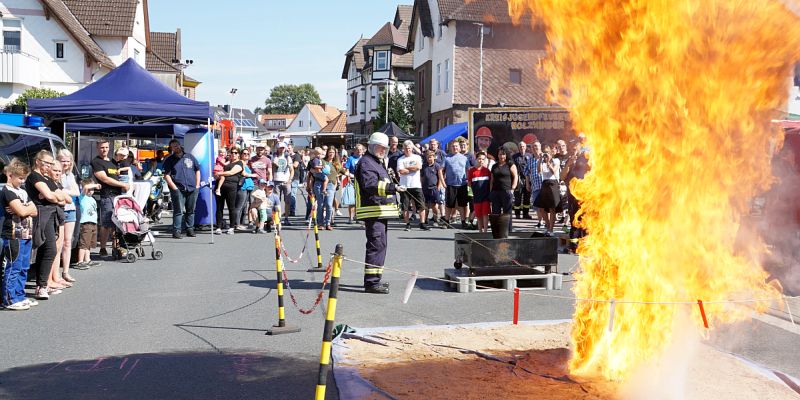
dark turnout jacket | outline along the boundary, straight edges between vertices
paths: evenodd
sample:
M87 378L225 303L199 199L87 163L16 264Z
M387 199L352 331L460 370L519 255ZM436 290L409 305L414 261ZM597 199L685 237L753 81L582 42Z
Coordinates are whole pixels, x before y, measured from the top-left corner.
M396 185L392 183L387 170L379 159L370 153L366 153L360 160L357 166L355 176L356 212L356 219L361 220L373 218L381 219L398 218L398 209L393 197L396 193Z

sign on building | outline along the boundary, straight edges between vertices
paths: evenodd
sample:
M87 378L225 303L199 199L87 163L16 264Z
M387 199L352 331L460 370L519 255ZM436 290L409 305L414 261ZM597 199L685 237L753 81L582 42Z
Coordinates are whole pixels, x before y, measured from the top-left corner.
M493 156L502 145L515 153L518 149L518 143L524 141L529 145L538 140L544 146L553 144L560 139L569 140L575 137L568 111L563 108L547 107L504 108L469 108L469 141L474 151L486 151Z

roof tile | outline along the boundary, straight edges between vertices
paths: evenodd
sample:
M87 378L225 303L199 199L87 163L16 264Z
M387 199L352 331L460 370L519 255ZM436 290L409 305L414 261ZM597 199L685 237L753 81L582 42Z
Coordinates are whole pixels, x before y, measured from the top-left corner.
M340 114L332 120L318 132L323 133L343 133L347 132L346 124L347 122L347 114L344 112L340 112Z
M70 10L90 34L94 36L115 36L128 37L132 36L138 2L138 0L62 0Z
M456 20L480 22L509 24L513 22L508 11L508 0L438 0L441 22L446 22L452 20ZM527 14L520 20L523 22L530 22L531 16ZM428 3L423 0L422 3Z
M179 70L170 62L174 59L179 59L177 44L177 34L172 32L150 32L150 51L148 51L146 59L146 68L151 71L174 72Z

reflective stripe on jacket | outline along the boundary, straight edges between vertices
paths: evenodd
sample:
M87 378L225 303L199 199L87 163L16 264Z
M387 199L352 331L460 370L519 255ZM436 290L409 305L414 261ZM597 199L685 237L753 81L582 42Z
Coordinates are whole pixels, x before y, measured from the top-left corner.
M394 199L396 188L390 179L387 171L382 162L369 152L361 158L356 168L355 177L355 193L356 219L360 220L372 218L388 219L393 218L398 218L398 209Z

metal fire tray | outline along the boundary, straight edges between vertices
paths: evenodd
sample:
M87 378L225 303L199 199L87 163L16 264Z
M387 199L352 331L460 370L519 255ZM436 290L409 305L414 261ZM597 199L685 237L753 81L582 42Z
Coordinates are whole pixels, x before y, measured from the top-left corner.
M530 232L524 233L511 233L507 239L494 239L490 233L456 233L454 239L454 267L458 269L467 264L471 276L521 275L550 273L552 268L557 271L558 257L558 238L552 237L532 237Z

